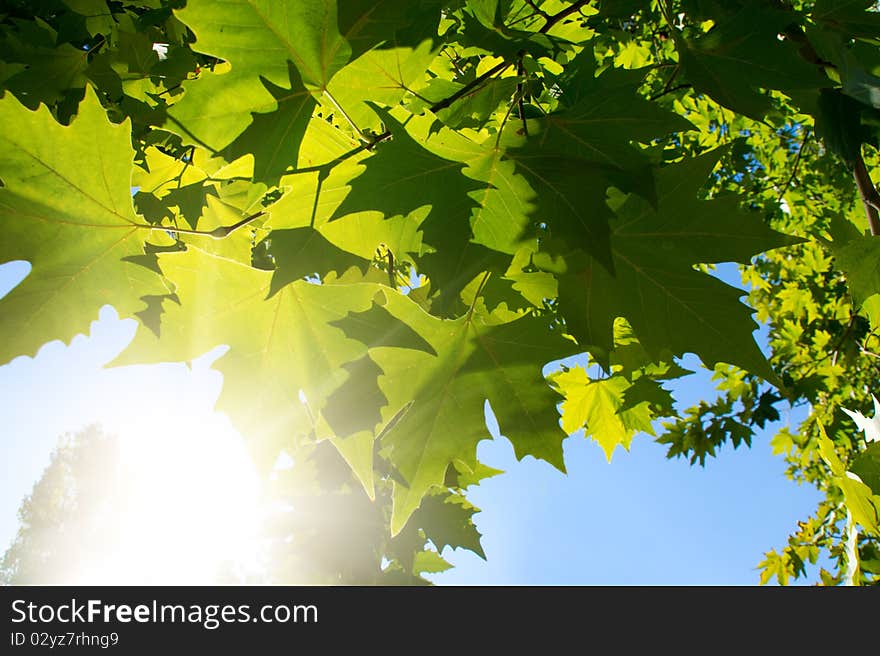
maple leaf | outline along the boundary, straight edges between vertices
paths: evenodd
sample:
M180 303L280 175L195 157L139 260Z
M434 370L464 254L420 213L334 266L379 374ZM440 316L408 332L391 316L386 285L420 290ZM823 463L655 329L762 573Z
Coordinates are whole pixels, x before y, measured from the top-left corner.
M378 286L366 283L351 285L315 285L300 279L277 289L273 287L273 273L252 268L190 248L185 252L158 255L164 273L174 281L177 302L166 301L160 336L140 330L131 344L112 364L117 365L190 360L224 344L230 348L214 365L226 377L218 406L252 443L256 460L263 468L271 465L282 447L295 448L298 439L312 435L327 398L349 377L343 366L366 355L367 347L330 325L353 311L367 311Z
M585 370L578 366L553 375L551 379L565 399L561 407L563 429L570 434L585 427L585 435L596 440L603 449L609 462L615 449L619 445L628 450L634 435L641 431L654 435L651 423L653 417L648 400L641 400L627 407L626 402L629 391L635 386L622 375L615 375L599 380L590 379Z
M591 58L578 68L576 75L560 82L564 88L561 97L563 108L542 118L527 120L527 139L520 128L509 127L503 140L506 151L535 193L532 220L546 223L548 235L572 248L585 250L613 272L609 241L609 220L613 217L606 203L606 188L613 184L621 190L636 192L650 200L654 199L654 183L647 156L632 144L639 141L647 142L674 132L694 129L687 120L650 102L637 93L645 72L613 70L594 79Z
M0 363L21 354L33 355L42 344L58 338L66 342L79 332L86 332L103 304L113 305L121 317L131 317L146 308L143 297L168 293L160 276L145 265L144 238L150 234L134 211L129 185L133 156L128 121L118 125L110 123L94 91L88 88L75 122L67 127L58 124L45 107L30 112L10 94L0 100L0 116L4 125L16 126L0 135L0 214L5 232L0 244L0 262L27 260L33 269L25 280L0 301Z
M205 73L199 79L185 83L186 95L170 110L170 117L183 136L216 152L229 148L231 158L253 150L257 177L271 180L295 160L299 145L316 103L308 88L324 89L335 72L346 64L352 51L336 25L336 5L322 0L232 0L222 3L194 0L175 15L196 34L196 50L230 62L231 71L223 74Z
M387 218L403 217L419 226L424 241L434 249L434 254L424 254L421 259L421 268L431 279L434 286L443 289L450 304L458 300L458 292L478 274L485 270L505 268L510 259L473 243L469 227L477 196L485 189L485 184L462 175L465 163L436 154L432 147L436 143L423 134L419 141L390 114L379 111L385 125L392 135L392 140L381 147L374 156L364 160L365 170L350 182L351 190L335 212L340 217L369 210L382 210Z
M756 119L762 119L771 106L770 97L762 93L758 89L778 89L784 91L796 91L816 89L829 85L827 78L819 72L817 67L800 56L795 45L790 40L778 38L794 21L791 13L754 2L750 2L720 19L708 32L693 39L685 39L678 30L673 31L683 71L699 91L706 93L721 105Z
M418 333L437 354L421 350L380 347L370 349L370 357L383 371L377 382L388 402L382 418L395 421L382 438L382 452L388 454L403 481L395 481L392 532L398 534L430 488L442 484L450 464L469 453L486 435L484 405L487 397L500 424L513 443L518 459L530 454L563 469L561 442L565 435L559 428L555 402L556 396L541 373L545 363L571 353L577 347L539 318L526 316L503 325L493 324L488 316L476 311L454 320L445 320L430 316L404 295L387 293L387 311Z
M846 273L848 287L856 304L860 306L869 298L874 295L880 293L880 241L877 237L856 235L853 239L844 240L839 243L835 240L833 250L836 263L839 268Z
M871 38L876 38L880 32L880 16L873 10L877 4L872 0L817 0L812 12L813 19L830 29L840 31L849 36L859 36Z
M527 120L529 135L534 137L534 147L544 152L546 156L574 158L619 171L636 172L645 168L649 162L647 156L634 146L632 142L650 142L671 133L691 130L695 127L686 119L657 105L637 93L646 75L645 70L628 70L612 69L594 78L595 66L592 57L582 54L576 61L575 73L560 79L562 108L545 117Z
M756 216L741 211L734 196L705 201L697 199L697 192L724 151L719 149L700 157L661 169L657 174L657 207L636 195L630 195L611 224L611 244L615 275L593 261L560 277L560 299L570 332L584 345L594 345L607 352L613 347L612 328L615 317L624 316L630 323L647 351L658 358L666 348L676 354L695 352L709 367L720 361L736 364L771 381L776 378L751 336L757 326L748 307L737 301L743 292L691 267L700 262L747 261L752 254L800 241L771 230Z

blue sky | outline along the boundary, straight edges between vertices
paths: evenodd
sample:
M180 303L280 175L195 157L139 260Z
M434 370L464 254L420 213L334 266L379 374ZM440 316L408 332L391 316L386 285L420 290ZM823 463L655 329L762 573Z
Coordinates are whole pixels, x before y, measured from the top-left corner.
M691 466L684 460L665 460L665 449L644 435L635 437L630 453L618 449L610 465L598 445L577 435L567 439L565 448L568 476L530 457L518 463L508 442L500 437L480 443L479 454L483 462L507 472L471 489L468 497L483 511L475 517L488 559L484 561L470 552L446 550L444 555L457 568L431 577L439 584L756 584L759 578L755 567L769 548L781 549L797 521L810 515L820 497L814 489L795 485L784 477L784 462L770 453L769 441L776 424L755 437L752 449L725 449L704 468ZM223 380L209 365L218 352L196 360L190 368L183 364L103 368L132 339L137 325L131 320L120 321L111 307L104 307L88 336L77 336L68 347L57 341L43 347L35 358L20 357L0 368L0 413L4 419L0 447L5 473L0 482L0 545L7 546L17 530L17 506L41 474L60 435L96 422L118 431L141 435L140 462L153 462L155 480L161 480L170 497L219 485L229 490L231 479L253 497L255 483L248 471L241 471L243 449L238 435L224 416L212 411ZM161 441L154 436L173 434L178 441L191 440L193 453L205 453L213 445L222 445L223 458L205 463L203 479L176 478L161 454ZM675 383L674 389L682 407L712 393L706 370ZM26 263L0 264L0 297L27 274ZM733 267L721 267L722 278L735 284L738 278ZM783 412L781 423L800 419ZM696 359L687 359L685 365L697 369ZM247 517L247 507L236 508Z

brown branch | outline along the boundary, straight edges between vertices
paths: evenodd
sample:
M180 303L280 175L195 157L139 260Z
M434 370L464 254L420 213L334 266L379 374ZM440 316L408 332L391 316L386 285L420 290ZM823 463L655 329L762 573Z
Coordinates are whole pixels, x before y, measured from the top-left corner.
M546 18L546 24L538 31L541 33L546 33L555 25L572 14L577 12L582 8L590 3L591 0L579 0L567 8L553 15Z
M516 90L517 104L519 116L522 123L523 136L524 134L528 138L528 127L524 109L524 88L522 82L518 82ZM517 65L517 75L524 76L524 68L522 58L523 56L521 52Z
M539 8L534 0L526 0L526 2L536 13L536 14L540 16L546 20L548 20L552 17L544 11L540 8Z
M872 181L859 148L858 152L853 163L853 173L865 210L868 220L871 233L874 236L880 236L880 216L878 216L878 210L880 210L880 194Z

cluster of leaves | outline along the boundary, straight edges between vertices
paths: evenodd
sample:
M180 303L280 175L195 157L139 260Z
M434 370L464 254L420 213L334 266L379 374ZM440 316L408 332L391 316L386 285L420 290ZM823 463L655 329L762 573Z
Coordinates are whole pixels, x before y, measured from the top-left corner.
M279 514L279 580L413 582L446 566L438 552L447 545L481 551L464 490L492 473L476 457L487 401L519 457L536 456L563 470L562 439L583 428L608 454L677 412L664 382L687 373L675 360L690 352L718 371L726 398L684 414L659 438L675 453L702 460L727 439L749 442L753 428L778 418L777 401L824 403L837 447L855 452L835 405L844 398L834 383L845 377L853 407L866 398L871 342L877 338L878 240L864 231L877 220L864 145L876 144L878 14L869 2L760 2L756 0L606 1L522 0L188 0L46 0L6 4L0 21L3 136L0 152L0 212L4 225L0 261L27 260L33 271L0 304L0 363L84 331L105 302L144 324L116 364L190 360L223 343L230 348L216 363L226 382L218 405L249 440L254 459L293 511ZM827 489L830 509L841 493L807 429L788 448L793 473ZM748 264L752 305L771 326L769 362L753 339L752 309L739 300L743 292L711 276L711 264ZM272 470L282 452L297 462L290 474ZM829 531L822 547L841 542Z

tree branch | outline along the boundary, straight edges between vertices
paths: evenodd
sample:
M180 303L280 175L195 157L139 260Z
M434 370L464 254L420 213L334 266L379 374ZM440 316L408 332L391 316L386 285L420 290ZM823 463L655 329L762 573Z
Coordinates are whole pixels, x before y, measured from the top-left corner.
M544 19L548 20L552 17L536 5L535 0L526 0L526 2L536 13L538 15Z
M528 128L527 121L524 110L524 87L522 82L517 83L516 93L518 112L522 125L523 134L527 137L528 135ZM524 53L521 53L517 65L517 75L524 76L524 68L522 58Z
M570 15L577 12L582 8L590 3L591 0L579 0L567 8L551 16L545 17L546 23L539 31L541 33L547 33L555 25Z
M880 210L880 194L872 181L859 148L858 152L853 163L853 173L865 210L868 220L871 233L874 236L880 236L880 216L877 215Z

